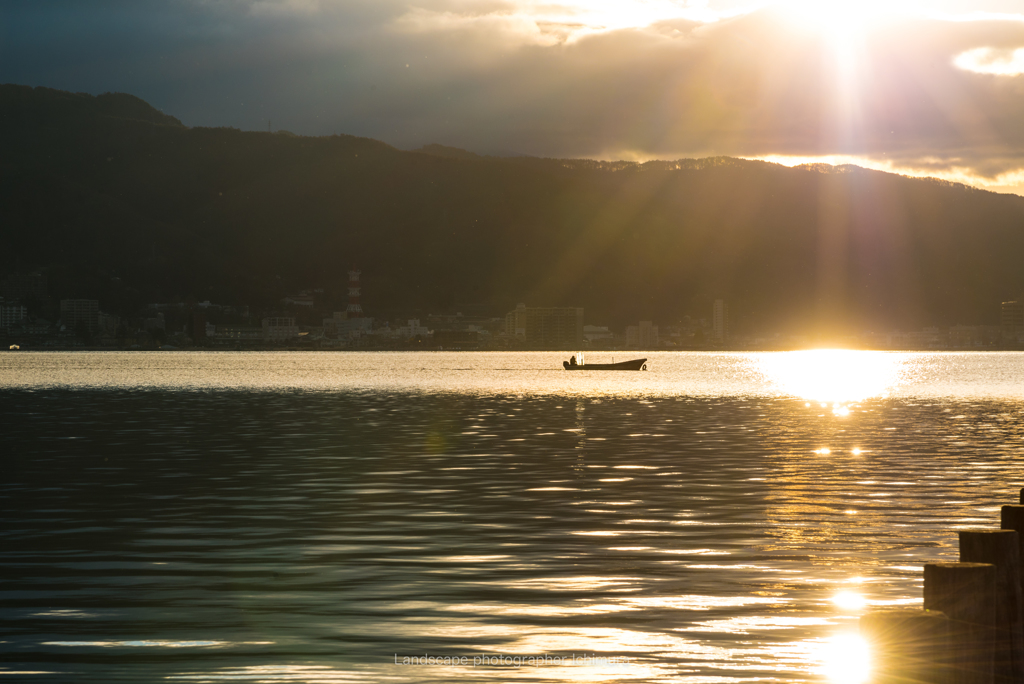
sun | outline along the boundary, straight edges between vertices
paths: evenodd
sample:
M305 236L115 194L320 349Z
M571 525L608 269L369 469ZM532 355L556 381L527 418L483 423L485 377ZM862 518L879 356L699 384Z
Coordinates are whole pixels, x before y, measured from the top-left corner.
M820 33L825 37L841 42L847 42L860 36L874 26L894 16L918 13L924 9L922 3L914 0L781 0L776 4L794 24Z
M923 6L915 0L778 0L773 5L779 12L784 21L803 33L816 38L820 43L825 58L833 64L833 81L837 98L836 103L843 118L845 130L851 135L858 119L857 84L862 76L861 71L871 44L870 33L898 17L921 13Z

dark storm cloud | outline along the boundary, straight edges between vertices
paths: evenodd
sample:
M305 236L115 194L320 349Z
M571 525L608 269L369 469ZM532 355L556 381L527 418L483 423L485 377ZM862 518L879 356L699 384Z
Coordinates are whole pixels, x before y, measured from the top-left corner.
M552 156L605 156L666 157L707 154L820 156L847 155L886 161L896 168L951 170L992 178L1024 166L1024 75L1014 75L1015 50L1024 48L1024 22L1007 18L967 21L914 18L889 21L864 35L845 64L835 36L803 26L777 11L765 10L708 24L680 18L613 30L588 25L579 1L561 14L524 2L429 2L413 6L389 0L333 2L325 0L198 0L154 3L105 1L1 3L0 80L92 92L131 91L191 125L227 125L260 130L268 125L309 134L348 133L377 138L405 148L436 142L487 152L514 152Z
M68 2L8 3L1 5L0 81L39 85L85 92L130 91L192 125L223 125L250 128L265 128L267 115L280 117L304 132L319 133L351 122L340 117L330 124L317 126L316 117L325 91L335 90L339 96L358 79L359 52L377 27L389 24L393 16L379 3L346 2L344 12L320 8L314 3L244 2L240 0L197 0L170 2Z

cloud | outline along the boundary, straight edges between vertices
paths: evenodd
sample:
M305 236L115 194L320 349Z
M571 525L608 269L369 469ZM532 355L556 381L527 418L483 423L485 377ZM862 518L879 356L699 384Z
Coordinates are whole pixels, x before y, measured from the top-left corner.
M854 159L910 174L925 173L999 189L1019 187L1024 150L1024 17L1001 10L1014 4L995 2L987 14L902 14L864 22L862 32L821 31L771 7L742 12L742 6L668 0L186 0L177 2L40 0L36 3L0 3L0 80L93 92L116 90L135 93L191 125L227 125L250 129L285 128L304 134L346 133L377 138L406 149L436 142L488 153L643 159L719 154L761 158Z
M480 31L486 34L501 33L524 44L554 45L575 42L586 37L618 30L644 28L660 22L679 19L703 23L710 23L735 15L736 11L711 11L705 3L670 0L566 0L547 2L532 0L500 3L463 1L457 9L433 9L415 5L395 23L399 29L419 32Z
M988 74L1000 76L1016 76L1024 74L1024 48L1019 48L1012 50L1002 50L986 47L969 50L957 56L953 63L959 68L981 74Z
M1017 158L990 160L986 165L995 168L981 169L971 164L970 160L959 158L926 157L922 158L891 158L847 155L793 156L789 155L765 155L751 158L789 166L824 164L836 166L850 165L917 178L934 178L996 192L1024 195L1024 160Z
M395 21L394 28L400 32L420 34L458 33L475 36L478 41L497 41L509 47L524 45L553 46L567 41L575 36L581 27L573 24L540 22L534 17L516 12L492 12L480 14L460 13L414 7ZM491 50L496 44L491 42Z
M471 36L477 48L486 52L501 49L507 50L523 46L553 47L573 44L585 38L627 29L643 29L672 19L700 23L710 23L736 15L736 11L712 11L702 2L689 2L682 0L565 0L555 1L522 0L503 2L465 0L452 7L442 4L430 7L412 6L394 21L391 27L400 34Z

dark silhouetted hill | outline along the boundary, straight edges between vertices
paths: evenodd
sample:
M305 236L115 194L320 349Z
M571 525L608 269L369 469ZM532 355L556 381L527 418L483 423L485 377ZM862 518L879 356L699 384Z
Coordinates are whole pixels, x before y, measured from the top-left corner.
M429 144L415 150L417 152L441 157L478 160L483 158L481 156L469 151L458 148L436 144Z
M932 180L913 179L851 167L787 167L727 158L634 163L478 156L437 146L407 153L373 140L348 136L310 137L185 126L128 94L86 95L8 85L0 87L0 222L3 228L2 268L6 271L46 265L58 295L118 298L108 308L148 301L194 299L261 306L299 288L323 287L343 301L347 268L354 263L362 269L367 313L461 310L502 314L517 303L584 306L588 323L619 325L643 318L668 323L686 314L709 317L711 298L726 297L737 326L767 329L998 323L999 302L1024 291L1024 199Z

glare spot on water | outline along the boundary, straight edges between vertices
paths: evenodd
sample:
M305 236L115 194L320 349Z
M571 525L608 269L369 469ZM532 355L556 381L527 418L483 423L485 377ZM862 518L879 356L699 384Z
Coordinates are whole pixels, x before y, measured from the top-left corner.
M809 627L829 624L828 619L816 617L789 617L781 615L748 615L730 618L697 622L688 627L678 628L683 632L710 632L740 634L748 634L771 630L783 630L795 627Z
M224 646L230 643L225 641L179 641L157 640L130 640L126 641L61 641L43 642L43 645L78 647L88 646L107 647L156 647L179 648ZM259 642L263 644L272 642Z
M862 609L866 604L864 597L856 593L847 591L843 591L833 596L831 600L834 605L843 610L854 611Z
M325 683L334 682L357 682L366 681L366 677L360 673L336 669L324 666L292 665L270 665L266 666L247 666L235 668L227 668L212 672L197 672L168 675L168 679L211 681L240 681L281 682L292 682L296 681Z
M625 585L630 585L644 578L632 577L608 577L578 576L576 577L564 577L556 579L540 578L533 578L521 580L503 580L499 583L503 589L515 588L533 591L554 590L588 591L619 588Z
M33 671L25 670L27 671L13 670L0 670L0 675L37 675L58 674L57 672L47 671Z
M770 605L784 603L783 599L771 597L735 596L684 595L672 597L656 597L626 598L622 600L624 604L636 607L657 607L681 610L709 611L711 610L732 607L743 607L753 605Z
M823 641L818 652L818 658L821 663L819 673L825 675L829 681L839 684L860 684L867 681L870 676L870 653L867 643L857 634L840 634Z
M830 402L838 405L833 411L838 415L848 415L849 411L842 404L884 395L899 382L903 361L896 355L874 352L833 349L772 354L758 357L758 368L767 381L783 392L809 400L819 402L822 408L827 408Z

